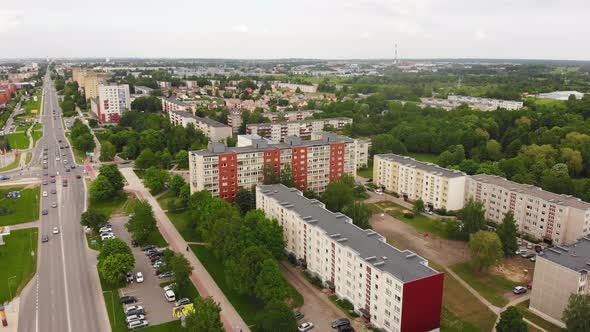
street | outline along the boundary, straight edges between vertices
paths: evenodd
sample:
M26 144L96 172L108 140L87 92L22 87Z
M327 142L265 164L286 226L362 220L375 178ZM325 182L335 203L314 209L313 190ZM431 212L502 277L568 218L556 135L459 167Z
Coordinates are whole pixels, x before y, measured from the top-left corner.
M48 197L41 197L40 208L49 210L47 215L40 214L39 236L49 235L49 242L39 244L37 274L21 294L19 323L19 331L49 331L62 332L85 331L106 331L110 329L96 267L96 256L88 249L82 227L79 222L81 213L86 209L86 189L84 184L83 167L79 166L69 172L64 171L70 164L64 165L64 158L73 164L74 160L71 148L60 149L60 146L69 145L62 127L61 114L53 84L47 74L44 80L43 113L40 120L43 125L44 135L33 150L33 158L28 169L6 173L14 179L35 177L49 180L49 176L55 176L55 183L49 183L40 190L49 192ZM47 147L48 169L41 169L44 147ZM52 229L57 226L60 230L59 234L53 234ZM52 110L56 110L56 120L52 115ZM57 208L52 208L52 202L57 202ZM57 190L55 194L49 193L53 189ZM75 175L81 175L81 179L77 179ZM65 181L69 182L67 186L63 186Z

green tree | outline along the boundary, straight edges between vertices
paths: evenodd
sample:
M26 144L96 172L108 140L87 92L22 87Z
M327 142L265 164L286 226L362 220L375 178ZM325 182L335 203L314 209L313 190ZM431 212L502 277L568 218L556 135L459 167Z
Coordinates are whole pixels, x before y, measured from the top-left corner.
M408 152L406 147L400 140L389 134L380 134L372 137L372 143L371 150L373 154L393 153L396 154L407 155Z
M462 232L464 241L465 240L469 239L469 235L478 231L484 228L485 224L485 210L482 203L471 200L465 205L463 209L458 212L458 218L462 221L463 225Z
M153 215L152 209L147 201L135 201L133 212L134 212L127 225L128 230L132 233L132 238L142 244L147 242L151 234L157 230L157 223Z
M108 284L113 285L117 285L122 284L125 280L125 276L128 271L132 271L134 267L134 259L133 255L129 254L122 253L118 253L107 257L99 262L98 267L102 277Z
M90 152L94 150L95 146L94 137L90 134L83 134L74 138L73 136L73 144L76 149L85 152Z
M184 330L191 332L221 332L225 331L222 323L220 314L221 310L220 306L210 297L205 298L198 298L194 299L194 308L193 312L186 316L184 321L185 325Z
M509 306L506 310L501 313L499 321L496 326L496 332L528 332L528 325L524 322L522 314L517 307Z
M241 187L238 191L234 200L234 204L235 204L239 207L242 214L246 214L249 211L256 209L256 194L254 190L249 190Z
M155 113L162 110L162 105L160 99L154 96L142 96L135 99L131 104L131 110L138 111Z
M183 177L182 176L177 174L171 177L169 183L170 191L173 195L178 197L180 195L181 189L186 183Z
M104 176L100 175L91 183L89 191L91 199L97 201L106 201L111 200L114 196L115 190L109 179Z
M124 185L124 178L116 165L102 165L100 168L99 174L105 176L111 183L113 187L115 192L119 192L123 189Z
M157 168L152 166L147 169L144 174L144 185L151 190L152 194L157 194L165 190L165 189L171 175L165 170Z
M334 212L340 212L344 207L353 203L354 199L353 186L348 179L343 178L339 180L331 183L327 186L325 191L322 196L322 200L325 204L326 208Z
M265 306L263 311L260 312L257 316L257 330L261 332L273 332L277 331L286 332L293 332L297 331L297 323L294 316L293 310L285 303L281 301L272 301Z
M176 153L175 158L177 165L178 168L183 169L188 169L189 167L189 163L188 152L185 150L180 150L180 151Z
M296 187L295 179L294 178L292 174L292 172L291 165L287 164L286 164L281 171L280 176L280 183L288 187Z
M503 254L502 249L502 244L497 234L493 232L483 231L479 231L470 235L469 246L472 258L472 262L476 268L480 271L495 264L502 259Z
M367 204L360 202L353 202L352 204L348 204L342 209L342 213L346 215L352 219L354 224L363 229L367 229L370 228L369 220L372 215L372 211Z
M270 164L271 163L266 163L263 168L263 184L266 185L275 184L280 183L280 178L278 174L277 169Z
M245 249L237 258L229 259L226 263L226 267L225 271L227 283L239 294L251 294L255 293L255 289L257 278L262 268L262 263L267 259L272 257L269 252L258 246L253 246Z
M287 295L288 287L287 283L277 263L274 259L266 259L263 263L259 274L256 281L255 290L256 297L264 303L267 303L273 300L283 301Z
M503 218L503 222L499 225L497 229L497 233L502 243L502 248L505 256L513 256L518 248L517 239L517 226L512 211L508 211Z
M100 160L104 162L113 161L115 157L116 153L116 149L114 145L110 142L109 141L105 141L101 143L100 158Z
M424 211L425 209L424 201L421 199L419 199L415 201L413 208L414 213L418 214Z
M114 238L116 239L111 239L103 242L100 252L98 256L98 260L101 261L105 259L110 256L117 254L127 254L132 255L131 249L122 239Z
M491 139L486 144L486 150L487 156L490 160L497 161L501 159L502 157L502 146L498 141Z
M562 319L566 326L568 331L575 332L583 332L590 331L590 296L582 294L571 294L568 301L568 304L564 310Z
M193 269L190 263L183 255L175 253L171 259L167 261L170 271L174 273L173 280L176 284L176 288L181 296L187 293L191 283L190 276Z
M80 223L84 226L91 228L94 232L98 232L99 226L105 224L108 219L106 215L95 209L91 208L81 214Z
M154 167L159 165L159 161L157 160L155 155L151 149L147 148L145 150L144 148L136 159L135 164L136 168L142 169L146 169L150 167L155 166Z

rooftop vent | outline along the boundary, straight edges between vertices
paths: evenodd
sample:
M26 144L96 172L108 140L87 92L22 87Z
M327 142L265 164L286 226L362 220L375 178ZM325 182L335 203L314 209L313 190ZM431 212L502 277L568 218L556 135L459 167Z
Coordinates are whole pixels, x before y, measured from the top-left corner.
M307 220L312 219L312 216L306 216L301 218L303 219L301 220Z
M405 258L408 259L415 257L416 255L415 253L411 253L407 255L406 254Z
M349 239L345 238L340 238L342 239L335 240L340 243L343 242L347 241Z
M316 223L319 221L316 219L311 219L307 221L309 222L307 223Z
M366 257L365 260L368 261L375 260L376 258L376 256L369 256L371 257Z
M387 256L383 256L381 257L383 260L387 260Z
M377 267L375 266L380 266L386 263L382 261L378 262L372 265L374 266Z

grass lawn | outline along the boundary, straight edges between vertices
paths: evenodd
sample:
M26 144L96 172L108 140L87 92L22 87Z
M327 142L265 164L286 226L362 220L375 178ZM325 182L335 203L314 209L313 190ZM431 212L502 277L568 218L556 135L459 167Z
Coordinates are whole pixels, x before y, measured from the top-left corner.
M23 126L17 125L16 130L16 132L26 132L30 126L27 125Z
M140 330L143 332L176 332L182 329L181 326L181 321L179 320L175 320L173 321L153 326L149 326Z
M357 170L357 175L361 177L368 178L372 178L373 176L373 167L368 167L368 168L361 170Z
M33 137L34 144L41 139L43 135L43 131L32 131L31 133L32 139Z
M21 157L22 154L18 154L18 155L13 162L9 164L4 167L0 168L0 171L6 171L11 170L15 168L19 165Z
M41 130L43 129L43 125L41 123L37 122L33 127L33 130Z
M519 303L517 306L525 318L546 330L549 332L559 332L564 330L561 328L535 314L528 309L530 300L526 300L526 301Z
M128 211L127 206L129 205L129 201L127 195L122 194L116 197L109 201L103 202L96 201L89 199L89 207L94 208L110 217L113 214L126 214Z
M26 158L26 163L27 165L31 162L33 154L31 153L27 153Z
M127 327L125 321L125 316L122 305L120 303L120 299L118 291L119 287L110 285L104 281L99 272L100 281L103 292L103 296L108 314L111 327L111 331L116 332L122 332L127 331Z
M438 158L438 156L434 154L426 153L408 153L409 156L415 159L423 162L427 162L436 163L436 161Z
M23 189L23 187L0 188L0 208L6 209L8 213L0 215L0 226L12 225L34 221L39 219L39 208L40 188L38 187L27 189ZM5 198L5 192L21 190L21 198Z
M0 304L10 299L10 294L13 297L19 293L33 276L36 270L37 258L38 228L29 228L20 230L12 231L10 235L4 237L5 245L0 246L0 260L1 264L0 273L0 279L4 283L0 289ZM31 249L36 253L31 256Z
M177 299L183 298L187 298L194 302L195 298L200 298L200 295L192 282L191 281L188 285L188 290L184 293L177 293L175 294ZM171 281L167 281L169 282L160 283L160 287L164 287L173 282Z
M190 221L190 214L188 210L185 210L181 212L168 212L166 213L169 218L184 239L189 242L202 242L202 239L200 235L197 231L192 229L189 225ZM158 201L163 210L167 209L168 202L176 198L169 191L158 198Z
M403 211L408 209L390 201L383 201L373 204L369 204L371 210L375 213L385 212L395 218L409 224L415 228L426 233L433 234L442 238L446 238L445 226L439 219L427 217L421 214L414 215L413 219L405 217Z
M30 141L26 133L22 132L20 133L15 133L6 135L7 140L11 149L27 149L29 146L29 141Z
M481 295L494 305L501 307L505 306L509 301L504 296L504 294L510 292L515 286L519 285L519 283L511 281L501 276L489 272L485 270L481 272L476 271L469 262L466 262L449 267L456 273Z

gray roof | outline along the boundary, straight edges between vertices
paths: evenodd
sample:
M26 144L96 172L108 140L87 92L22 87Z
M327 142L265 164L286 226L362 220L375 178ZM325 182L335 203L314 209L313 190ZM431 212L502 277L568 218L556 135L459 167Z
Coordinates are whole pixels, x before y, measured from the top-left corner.
M549 202L559 205L572 207L584 210L590 209L590 204L570 195L557 194L552 192L546 191L538 187L531 185L517 183L498 176L492 175L478 174L480 175L472 175L473 180L500 186L508 190L529 195L540 198Z
M209 144L209 148L204 150L192 151L190 153L195 155L212 156L224 153L241 153L256 152L275 149L283 149L300 146L315 146L324 145L328 143L354 143L353 139L346 137L337 135L333 133L325 133L321 139L315 140L303 140L299 137L293 136L286 137L283 143L269 144L264 140L253 140L253 145L240 147L229 147L223 146L223 149L216 145L214 149L211 143Z
M185 107L189 107L192 106L180 100L172 98L165 98L166 100L167 101L174 104Z
M400 250L388 244L383 236L369 229L365 231L353 224L350 218L340 213L334 213L324 208L323 204L316 200L311 200L303 196L301 192L294 188L289 188L281 184L272 185L258 185L260 191L278 201L284 207L294 211L311 225L319 227L327 234L341 244L350 248L374 268L389 273L403 282L407 282L433 275L439 272L427 266L428 262L423 258L408 250Z
M181 116L182 117L195 119L198 122L204 123L211 127L228 127L228 126L224 124L209 118L200 117L196 116L189 112L178 110L174 110L176 111L171 111L171 113L175 113Z
M590 271L590 238L585 237L578 240L575 244L558 246L544 250L544 254L541 257L565 267L578 272L586 271L586 272Z
M352 123L353 119L352 118L342 117L336 117L332 118L322 118L309 120L289 121L284 121L272 123L256 123L248 124L247 127L268 128L272 127L274 125L297 124L310 124L316 122L327 122L331 120L340 120Z
M449 178L466 176L466 174L460 171L447 169L434 164L418 161L410 157L393 154L380 154L379 157L383 159L394 161L401 164L408 166L414 167L427 172L430 173L442 175Z

